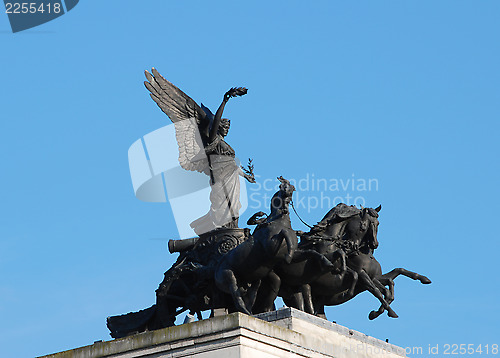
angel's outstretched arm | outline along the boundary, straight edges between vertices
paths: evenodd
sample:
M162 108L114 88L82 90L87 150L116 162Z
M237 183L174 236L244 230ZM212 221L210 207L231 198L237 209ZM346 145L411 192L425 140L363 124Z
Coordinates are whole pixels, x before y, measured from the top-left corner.
M231 96L229 92L229 91L225 93L223 100L217 111L215 115L214 120L210 129L209 138L209 143L210 143L215 139L222 117L223 111L225 107L226 104Z
M224 98L215 115L213 123L210 129L209 138L209 142L211 142L215 139L221 120L223 111L226 104L231 97L243 96L247 93L247 89L243 87L233 87L228 91L224 94Z

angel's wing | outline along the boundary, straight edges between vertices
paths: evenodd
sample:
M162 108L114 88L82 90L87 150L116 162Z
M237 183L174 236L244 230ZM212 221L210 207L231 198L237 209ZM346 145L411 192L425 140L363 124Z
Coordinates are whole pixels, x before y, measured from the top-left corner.
M195 119L198 124L202 125L206 117L206 113L197 105L195 101L174 85L159 74L157 70L153 67L152 74L145 70L145 74L148 81L144 82L147 89L151 92L150 95L160 108L174 123L182 120L191 119Z
M201 138L199 128L194 119L188 119L180 121L174 123L175 127L176 137L179 149L179 162L182 168L188 170L202 172L209 175L209 163L204 148L203 142Z
M159 74L157 70L153 67L152 74L147 71L145 73L147 79L144 83L146 87L150 92L151 97L165 114L169 117L174 124L176 129L176 137L179 149L179 160L181 167L187 170L206 172L208 168L208 161L205 154L203 142L206 140L207 132L206 130L210 120L204 110L197 105L195 101L174 85Z

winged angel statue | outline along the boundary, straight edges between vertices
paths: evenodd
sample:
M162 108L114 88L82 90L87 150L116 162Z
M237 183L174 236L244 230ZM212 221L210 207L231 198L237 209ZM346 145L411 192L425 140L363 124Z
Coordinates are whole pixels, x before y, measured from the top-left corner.
M205 233L220 227L226 227L233 228L238 227L238 219L241 206L239 198L240 192L239 176L242 176L250 182L255 183L251 161L248 169L239 166L235 157L235 151L224 139L228 133L231 121L222 117L223 111L230 98L245 95L248 89L241 87L232 88L224 94L223 100L215 114L201 103L201 107L192 99L182 91L162 76L153 68L151 73L145 71L146 78L145 85L150 92L151 97L174 124L179 151L179 163L183 169L203 173L210 177L211 192L210 197L211 206L207 214L197 219L190 224L197 235Z

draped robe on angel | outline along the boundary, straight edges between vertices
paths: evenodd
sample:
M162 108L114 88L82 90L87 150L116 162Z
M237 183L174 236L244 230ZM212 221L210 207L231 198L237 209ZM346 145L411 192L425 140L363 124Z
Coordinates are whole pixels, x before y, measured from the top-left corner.
M219 135L215 142L206 149L206 153L209 159L211 174L211 189L210 198L211 206L207 214L192 222L191 226L197 234L210 231L220 227L237 227L238 223L239 211L241 207L239 198L240 192L240 168L237 163L235 157L235 153L232 147L224 141Z

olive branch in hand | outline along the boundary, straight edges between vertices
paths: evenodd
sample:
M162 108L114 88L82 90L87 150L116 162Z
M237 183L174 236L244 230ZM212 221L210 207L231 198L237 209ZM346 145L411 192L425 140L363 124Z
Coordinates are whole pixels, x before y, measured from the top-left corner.
M235 97L243 96L243 95L247 94L247 88L243 87L234 87L225 93L224 97L224 101L226 101L227 102L230 98Z
M253 170L254 169L253 160L250 158L249 158L247 167L241 166L241 168L243 171L248 177L247 179L251 182L255 182L255 178ZM251 179L253 180L250 180Z

